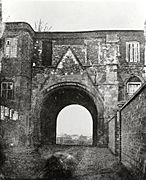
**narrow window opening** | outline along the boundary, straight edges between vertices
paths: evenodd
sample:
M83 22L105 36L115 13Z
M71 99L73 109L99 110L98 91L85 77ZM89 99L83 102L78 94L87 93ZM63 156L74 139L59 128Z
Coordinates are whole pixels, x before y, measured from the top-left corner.
M6 45L9 46L10 45L10 41L8 40L7 39Z
M12 100L13 98L14 91L14 87L13 82L2 82L1 85L1 97L5 99Z
M139 62L140 60L140 47L139 42L126 42L126 58L127 62Z

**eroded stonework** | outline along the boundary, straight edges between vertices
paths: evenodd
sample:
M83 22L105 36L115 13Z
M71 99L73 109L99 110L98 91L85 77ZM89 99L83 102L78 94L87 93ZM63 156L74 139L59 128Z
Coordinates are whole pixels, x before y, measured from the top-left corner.
M6 101L3 102L5 106L11 104L11 108L15 108L19 113L20 119L25 119L27 132L29 137L29 140L34 143L39 143L43 142L44 144L55 143L56 139L56 121L58 113L66 106L74 103L82 105L90 111L93 119L93 139L94 145L98 144L98 141L104 133L104 124L113 116L114 116L119 104L129 98L129 93L127 88L130 77L137 76L140 80L142 84L145 80L145 73L144 69L145 65L144 52L145 40L143 31L128 30L108 31L74 32L50 32L46 33L40 32L34 32L32 28L26 23L7 23L2 39L4 43L4 47L0 48L3 53L2 60L1 83L6 79L14 81L14 99L5 104ZM15 53L17 48L17 56L12 58L5 56L5 44L7 41L7 47L9 44L6 38L16 38L18 43L16 44ZM126 44L127 42L140 43L136 52L140 52L140 60L136 62L127 61L128 57L132 56L132 50L128 51Z

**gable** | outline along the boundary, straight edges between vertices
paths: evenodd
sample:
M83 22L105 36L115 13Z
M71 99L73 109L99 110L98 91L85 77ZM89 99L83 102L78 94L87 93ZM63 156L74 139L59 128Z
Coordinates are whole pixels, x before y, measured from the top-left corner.
M58 72L62 74L63 75L77 74L80 73L81 68L82 69L79 63L79 62L75 56L70 48L69 48L59 63L58 62L57 68Z

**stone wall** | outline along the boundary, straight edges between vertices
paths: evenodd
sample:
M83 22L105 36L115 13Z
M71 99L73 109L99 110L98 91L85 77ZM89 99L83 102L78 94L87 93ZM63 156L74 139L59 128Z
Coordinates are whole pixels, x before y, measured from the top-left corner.
M117 120L115 115L109 122L108 120L108 145L109 149L113 152L112 153L116 154L116 122Z
M23 146L28 144L28 139L25 128L18 119L16 120L8 119L4 119L6 120L0 120L0 136L2 137L3 141L4 148L6 148L18 146Z
M128 31L117 31L104 31L82 32L76 32L68 33L62 32L54 33L56 32L48 33L36 33L36 40L41 44L45 44L40 48L39 52L42 52L42 60L42 65L44 58L48 59L48 63L49 67L56 69L58 64L64 57L70 48L75 57L80 63L83 67L88 73L95 86L101 94L104 100L104 104L105 108L104 117L105 121L108 121L114 115L117 108L117 102L120 101L127 100L127 79L134 75L140 77L141 82L144 82L143 74L144 62L144 36L143 31L134 31L136 30ZM126 59L126 42L130 42L128 41L139 42L140 44L140 62L135 63L127 62ZM45 45L50 53L45 52ZM39 62L41 65L41 58L39 58ZM73 75L76 74L72 71ZM52 60L51 58L52 53Z
M10 23L6 24L4 32L2 38L3 45L2 48L2 70L0 76L0 81L3 82L7 81L8 82L13 82L13 90L14 94L12 99L6 99L2 98L1 101L1 105L2 105L14 110L14 111L18 112L19 121L20 122L16 123L16 127L14 127L15 125L14 121L9 121L7 121L7 124L11 124L11 122L12 122L13 126L8 126L10 129L10 136L8 137L12 137L11 136L12 129L17 129L20 133L19 129L23 128L23 133L27 136L29 132L29 121L31 105L31 84L32 86L31 80L32 54L33 46L33 42L31 29L27 23L18 23L14 24ZM20 138L19 136L19 141L21 145L21 143ZM17 124L20 124L18 128Z
M114 116L107 122L108 130L108 146L110 150L111 150L113 154L118 155L116 156L120 157L120 125L119 121L120 123L119 111L117 111L115 115L116 116Z
M52 67L48 66L48 72L53 73L55 78L53 79L53 83L57 83L67 81L74 81L78 78L77 74L83 74L84 72L88 73L89 78L84 84L88 84L88 81L92 81L94 87L100 94L104 100L105 112L104 116L106 121L111 118L114 114L116 107L117 109L118 93L118 82L117 73L118 53L119 55L118 48L117 39L112 42L108 40L106 44L106 36L103 32L100 38L97 34L94 38L89 32L88 38L84 39L80 37L81 38L75 38L74 33L72 33L63 35L66 37L59 38L59 33L57 38L54 40L53 36L48 35L45 40L40 38L38 41L39 43L44 45L50 47L49 45L52 41L52 48L52 49L48 48L48 51L51 51L52 55ZM33 84L35 84L35 80L37 76L46 71L42 66L40 72L37 72L38 67L39 68L41 60L39 58L39 66L37 62L36 65L33 69L34 74L33 79ZM46 58L48 61L48 65L50 62L50 56L41 48L45 48L43 45L35 56L42 57L42 65L46 54ZM65 61L66 57L72 54L69 61ZM61 69L58 64L64 65L65 67ZM47 82L51 87L51 78ZM76 61L75 66L70 63L74 61L72 60ZM41 50L42 55L40 56L38 55ZM61 73L57 73L61 70ZM80 33L81 37L83 35ZM70 78L69 76L73 76Z
M6 80L8 81L12 81L14 84L14 99L9 101L10 102L6 105L10 104L13 104L13 108L20 112L21 111L22 112L30 110L31 98L31 62L33 45L33 41L30 33L25 30L17 29L12 29L16 27L11 25L9 27L7 24L2 38L3 44L3 48L2 46L3 51L2 64L2 68L0 80L1 82ZM9 55L6 51L6 45L8 39L10 41L9 46ZM15 40L15 43L12 42ZM14 53L15 51L15 55L14 57Z
M124 105L120 111L121 117L121 162L137 176L139 177L143 174L145 170L146 160L146 84L144 84L142 88Z
M83 86L88 88L89 93L94 97L100 97L104 111L102 113L97 107L98 115L102 114L100 127L102 125L113 117L117 109L118 101L126 100L128 98L125 96L126 88L126 80L131 76L139 76L143 83L144 80L142 76L144 65L144 36L143 31L127 30L115 30L110 31L106 30L102 31L80 32L34 32L30 25L26 23L16 22L6 23L2 40L4 45L7 38L15 38L17 46L13 55L13 57L5 57L5 45L2 48L3 54L2 61L1 82L5 79L13 81L15 86L14 92L15 96L14 101L8 101L7 106L10 105L14 109L19 111L19 118L25 121L30 110L34 113L34 109L39 112L41 104L35 108L37 96L43 92L45 94L51 86L56 88L61 83L79 83ZM126 41L135 41L140 43L140 62L135 63L130 63L126 61ZM96 106L100 108L100 105Z

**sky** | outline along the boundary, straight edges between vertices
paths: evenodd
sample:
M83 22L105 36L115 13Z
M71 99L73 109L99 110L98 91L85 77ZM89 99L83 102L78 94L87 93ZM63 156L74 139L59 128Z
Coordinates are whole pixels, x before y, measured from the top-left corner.
M57 135L60 135L65 133L68 134L72 135L75 134L81 135L92 136L93 121L90 113L87 109L82 106L78 105L70 105L61 110L57 118Z
M144 23L146 19L146 0L51 0L2 0L3 6L3 21L24 21L29 23L34 29L34 24L41 19L44 24L47 24L48 29L52 31L79 31L86 30L119 29L139 29L143 30Z

